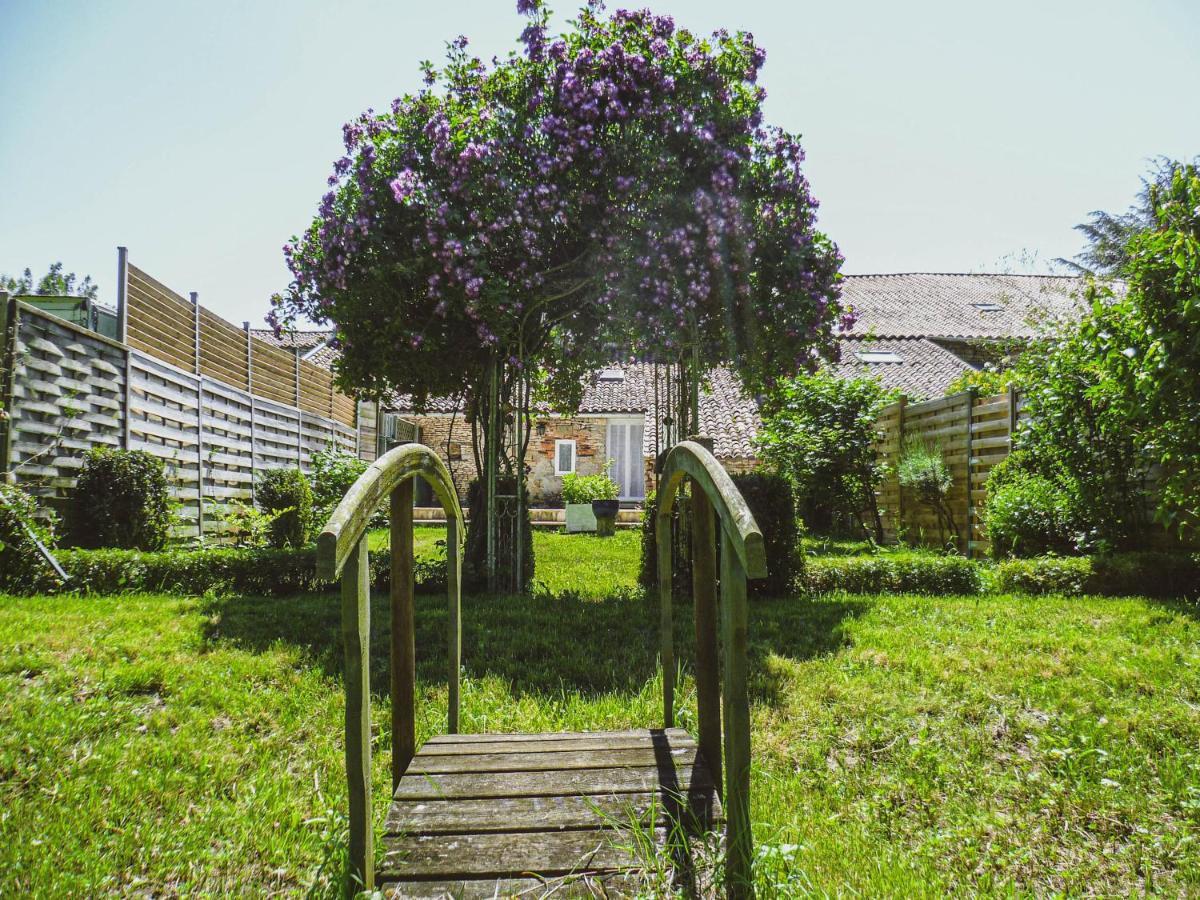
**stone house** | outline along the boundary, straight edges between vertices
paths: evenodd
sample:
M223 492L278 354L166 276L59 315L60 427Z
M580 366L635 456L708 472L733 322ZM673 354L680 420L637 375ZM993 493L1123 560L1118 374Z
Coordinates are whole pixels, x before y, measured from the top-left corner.
M942 396L957 377L1031 341L1052 321L1079 318L1079 280L1073 277L954 274L848 275L843 282L843 298L860 316L852 333L839 338L841 358L832 369L842 376L870 375L918 400ZM660 448L653 363L634 363L608 367L589 378L579 411L569 417L546 412L536 417L525 460L530 495L537 506L561 501L562 478L566 473L595 474L607 465L625 503L637 504L655 487L653 462ZM700 396L701 430L714 441L714 455L731 471L749 471L757 465L754 441L761 423L757 403L743 392L735 374L722 367L712 372ZM416 424L421 442L436 449L447 464L462 495L476 474L469 425L452 401L435 399L419 412L399 397L381 411L383 441L397 418ZM279 338L316 363L330 366L338 354L328 344L331 332L300 332Z

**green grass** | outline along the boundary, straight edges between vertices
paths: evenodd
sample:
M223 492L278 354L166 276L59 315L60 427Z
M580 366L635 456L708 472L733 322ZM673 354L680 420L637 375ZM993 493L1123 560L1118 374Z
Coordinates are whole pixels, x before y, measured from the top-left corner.
M635 589L641 549L640 531L636 529L620 529L612 537L598 537L593 534L567 534L561 531L538 528L533 531L535 567L534 592L557 595L571 594L590 599L599 599ZM442 551L436 545L445 539L445 526L414 526L414 555L417 559L433 557ZM370 550L382 550L390 546L389 533L385 528L369 533Z
M1198 893L1200 889L1200 634L1196 607L1132 599L835 595L821 600L756 601L750 621L754 743L753 798L760 896L843 895ZM345 835L338 603L333 594L289 599L129 597L0 598L0 895L337 894ZM617 600L465 597L463 730L607 729L657 724L662 680L655 667L657 610L637 595ZM447 692L440 666L445 614L440 596L418 599L420 738L442 728ZM387 800L386 602L373 604L375 800L381 815ZM692 642L688 607L677 608L677 644L686 666ZM680 722L694 727L692 684L686 676L678 693ZM570 557L578 537L544 535L538 543ZM603 575L603 562L578 559L580 584ZM625 553L615 540L603 552Z

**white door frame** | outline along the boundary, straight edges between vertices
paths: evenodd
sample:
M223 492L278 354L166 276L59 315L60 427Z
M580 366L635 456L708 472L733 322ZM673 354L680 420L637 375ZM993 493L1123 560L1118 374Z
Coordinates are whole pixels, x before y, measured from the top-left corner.
M636 494L625 494L626 479L623 473L616 471L616 464L610 475L621 487L622 492L619 499L623 501L643 501L645 497L645 464L642 445L644 440L645 415L626 415L606 417L605 445L606 459L618 459L611 446L612 425L635 425L641 427L643 439L631 447L627 436L625 447L621 451L628 454L632 485L638 489Z

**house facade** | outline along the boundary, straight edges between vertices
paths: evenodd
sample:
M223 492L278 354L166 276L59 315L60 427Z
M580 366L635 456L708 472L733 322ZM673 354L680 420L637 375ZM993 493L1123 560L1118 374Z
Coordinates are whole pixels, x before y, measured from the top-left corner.
M839 337L840 360L830 366L843 377L870 376L916 401L942 396L955 379L1027 344L1055 322L1077 319L1081 313L1079 280L1073 277L955 274L848 275L843 282L843 300L859 314L853 333ZM594 474L606 469L619 485L621 501L635 505L655 489L654 461L661 448L655 368L650 362L611 366L589 377L579 411L571 415L541 414L535 418L525 460L530 500L537 505L554 505L561 501L562 479L567 473ZM714 441L714 455L732 472L750 471L758 464L754 443L761 424L757 402L743 391L737 376L725 367L711 372L699 396L700 431ZM388 417L416 424L421 442L436 450L447 464L462 497L476 472L470 425L450 400L434 399L419 411L398 397L381 411L381 434L389 433ZM331 332L303 332L279 338L315 363L331 366L337 354L328 344Z

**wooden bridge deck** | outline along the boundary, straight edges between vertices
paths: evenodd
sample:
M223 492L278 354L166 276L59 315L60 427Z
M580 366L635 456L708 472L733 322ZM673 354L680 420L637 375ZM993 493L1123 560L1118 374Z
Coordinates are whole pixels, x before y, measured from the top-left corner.
M679 834L710 831L723 817L713 780L695 742L681 729L581 733L444 735L429 740L411 761L394 794L385 827L384 860L376 881L387 897L432 898L542 897L625 896L634 892L647 862L645 853L633 854L632 822L639 822L642 835L653 833L657 853L679 854Z

